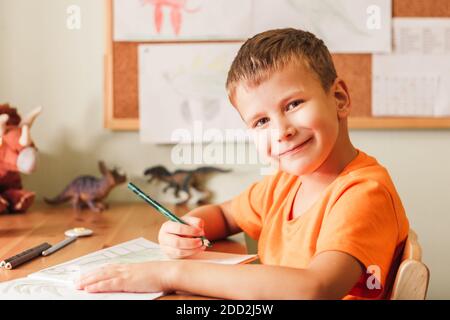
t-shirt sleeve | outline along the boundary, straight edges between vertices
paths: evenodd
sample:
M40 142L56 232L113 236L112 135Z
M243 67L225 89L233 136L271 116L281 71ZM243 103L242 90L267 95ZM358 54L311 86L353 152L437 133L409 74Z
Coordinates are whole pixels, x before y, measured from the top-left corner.
M252 238L256 240L259 238L265 214L268 210L268 206L272 203L273 189L274 181L276 178L276 174L274 175L269 175L265 177L260 181L253 183L244 191L232 199L231 204L232 215L240 228Z
M383 287L397 246L399 233L397 219L390 193L383 185L376 181L368 181L356 183L345 190L336 201L324 219L317 243L316 255L322 252L332 250L344 252L356 258L365 268L364 273L374 274Z

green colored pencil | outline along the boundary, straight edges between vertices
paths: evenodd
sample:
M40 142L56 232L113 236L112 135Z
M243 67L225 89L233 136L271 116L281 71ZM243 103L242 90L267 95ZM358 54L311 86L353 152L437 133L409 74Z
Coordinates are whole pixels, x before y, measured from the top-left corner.
M175 215L155 200L151 198L141 190L135 185L132 182L128 183L128 188L138 195L140 197L145 201L155 208L156 210L172 221L180 223L187 225L190 225ZM203 236L201 236L202 241L203 245L207 246L208 247L212 247L212 245L210 241Z

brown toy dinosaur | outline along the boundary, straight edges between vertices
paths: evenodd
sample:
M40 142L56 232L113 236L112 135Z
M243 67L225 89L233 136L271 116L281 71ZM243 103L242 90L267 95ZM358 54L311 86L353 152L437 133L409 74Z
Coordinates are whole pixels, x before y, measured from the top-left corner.
M178 197L180 191L185 191L189 197L183 201L176 204L183 204L189 201L192 196L192 191L197 192L203 192L206 194L210 194L209 190L205 190L201 186L202 179L208 174L216 172L224 173L232 171L229 169L223 169L210 166L200 167L192 170L178 169L172 173L163 166L159 165L147 169L143 172L145 176L150 176L152 177L147 181L150 182L156 179L169 183L163 190L165 193L168 189L173 188L175 197Z
M103 161L99 161L99 168L102 175L102 178L87 175L76 178L59 195L52 199L44 198L47 203L54 205L66 202L70 200L74 209L78 212L81 209L88 206L93 212L100 212L107 208L106 204L102 202L102 199L106 198L111 189L127 180L126 175L122 174L115 168L113 170L109 170L105 165Z

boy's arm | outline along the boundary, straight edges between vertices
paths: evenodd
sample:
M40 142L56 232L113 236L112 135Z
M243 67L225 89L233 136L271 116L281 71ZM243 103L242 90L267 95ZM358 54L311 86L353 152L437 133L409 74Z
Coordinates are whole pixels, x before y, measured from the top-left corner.
M222 239L242 231L233 218L231 212L231 201L227 201L223 203L218 205L204 205L194 209L185 215L197 217L203 219L204 223L205 223L204 228L206 238L212 241Z
M287 267L264 265L232 265L210 264L205 268L205 263L185 260L171 264L172 270L167 280L169 288L180 291L189 292L200 295L230 299L339 299L347 295L360 277L364 269L357 259L345 253L337 251L326 251L315 257L307 269L299 269Z

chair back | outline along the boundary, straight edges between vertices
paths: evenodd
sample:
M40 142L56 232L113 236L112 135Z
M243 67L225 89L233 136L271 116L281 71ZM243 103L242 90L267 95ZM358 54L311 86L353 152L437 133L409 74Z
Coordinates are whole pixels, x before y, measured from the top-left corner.
M430 273L426 265L421 261L422 257L422 250L418 241L417 235L411 228L408 237L406 241L401 261L394 282L390 300L425 300L428 288Z

